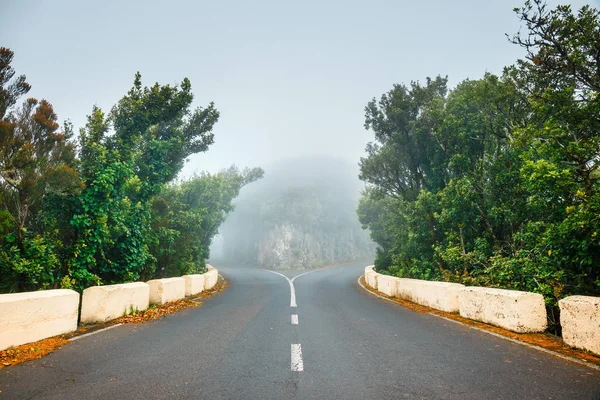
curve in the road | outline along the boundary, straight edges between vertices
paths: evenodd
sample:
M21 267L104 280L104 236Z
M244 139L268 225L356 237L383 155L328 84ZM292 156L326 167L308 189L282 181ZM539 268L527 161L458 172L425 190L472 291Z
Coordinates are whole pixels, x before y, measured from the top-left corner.
M552 356L427 314L420 314L367 294L356 283L357 276L361 275L365 264L357 263L342 267L319 270L292 278L298 308L290 308L291 292L280 276L259 269L235 265L218 265L230 285L222 295L205 300L201 308L189 309L143 325L125 325L72 342L44 358L0 370L0 399L119 399L140 400L169 398L192 399L316 399L370 399L393 398L456 399L593 399L600 394L600 372ZM300 315L301 324L290 326L290 315ZM289 368L292 362L298 371Z
M462 326L475 330L521 345L549 354L558 358L572 362L600 371L600 366L582 360L549 350L545 348L521 341L493 332L474 326L468 325L462 322L436 314L431 314L431 315ZM365 286L361 281L362 276L359 276L357 283L362 289L370 294L386 301L398 304L399 303L392 299L379 295Z
M291 353L290 357L291 361L291 371L298 372L302 372L304 369L304 364L302 356L301 344L295 343L291 345ZM272 270L263 269L263 271L269 272L280 276L286 279L289 284L290 290L290 307L297 308L297 305L294 282L296 278L320 270L313 270L298 274L290 279L290 278L283 274ZM297 325L299 323L297 314L291 314L291 325Z

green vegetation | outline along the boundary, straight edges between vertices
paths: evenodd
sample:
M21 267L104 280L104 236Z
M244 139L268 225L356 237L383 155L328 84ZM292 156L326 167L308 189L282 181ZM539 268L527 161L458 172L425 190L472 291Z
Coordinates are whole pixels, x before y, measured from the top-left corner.
M189 80L185 78L179 86L161 85L142 87L140 73L136 74L133 87L107 114L95 106L76 142L71 124L66 123L61 129L51 104L45 100L28 99L18 108L18 99L31 89L24 76L16 77L11 65L13 51L0 47L0 292L7 292L61 287L80 290L91 285L117 283L204 271L209 246L225 216L232 211L232 201L243 186L263 176L260 168L241 172L235 167L214 175L205 173L178 183L172 183L191 154L207 151L213 140L212 130L220 115L211 102L207 107L190 110L193 97Z
M396 85L378 101L372 100L366 108L366 128L374 132L375 140L366 147L368 155L360 161L361 179L368 183L358 210L359 219L378 245L376 269L401 277L462 282L468 284L532 291L544 294L551 311L559 298L574 294L600 295L600 187L598 183L600 158L600 19L598 11L588 5L575 14L568 5L549 10L542 0L533 0L514 10L528 31L509 39L527 51L526 59L506 68L502 76L487 74L479 80L465 80L449 91L446 78L428 79L424 84Z

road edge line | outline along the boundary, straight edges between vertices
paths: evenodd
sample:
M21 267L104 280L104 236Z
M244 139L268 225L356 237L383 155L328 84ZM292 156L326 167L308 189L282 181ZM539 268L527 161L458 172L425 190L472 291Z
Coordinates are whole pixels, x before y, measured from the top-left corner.
M113 325L92 332L81 335L68 339L69 342L71 342L102 332L122 325L124 324L121 323Z
M558 358L578 364L595 370L600 371L600 366L595 365L582 360L559 353L528 343L504 336L500 334L469 325L459 321L432 313L426 313L429 315L443 319L480 332L484 333L533 349L540 351ZM360 275L357 282L362 289L372 295L400 306L403 305L397 302L392 299L384 297L370 290L363 285L360 280L365 275Z

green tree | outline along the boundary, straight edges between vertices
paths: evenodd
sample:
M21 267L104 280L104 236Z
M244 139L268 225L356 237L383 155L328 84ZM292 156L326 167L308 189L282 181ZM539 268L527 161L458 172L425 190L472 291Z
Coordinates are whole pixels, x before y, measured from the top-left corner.
M411 82L410 88L403 85L397 85L388 93L383 95L378 103L374 98L366 107L365 128L374 132L375 140L366 147L367 156L360 161L360 178L384 193L410 201L416 199L421 190L435 190L444 184L446 177L445 171L439 167L443 164L442 149L436 140L435 133L440 122L439 115L443 109L447 91L447 78L438 77L433 80L428 78L424 87L419 82Z
M368 158L361 160L362 177L370 186L365 192L358 211L360 220L380 246L376 263L378 269L401 276L453 280L470 284L534 291L544 295L551 312L551 322L557 324L556 302L559 298L573 294L600 294L600 246L598 229L600 210L599 178L600 120L600 13L588 5L574 13L568 5L550 10L542 0L532 0L515 11L528 30L509 39L526 50L526 58L507 68L501 77L486 74L481 80L461 82L457 87L415 112L415 97L408 89L398 85L377 104L373 101L367 106L366 127L374 131L376 142L367 146Z
M525 6L515 11L527 28L527 35L515 35L511 40L525 49L528 55L513 68L514 79L529 96L537 121L517 131L519 143L525 153L525 161L521 172L529 195L528 208L531 218L520 238L523 249L520 257L527 258L540 276L539 288L546 296L557 298L571 294L600 293L600 269L596 266L600 260L600 244L597 230L600 207L600 196L598 183L600 159L600 99L598 95L600 88L600 15L597 9L586 5L575 13L570 6L559 6L551 11L543 1L526 1Z
M71 126L66 123L62 132L52 105L45 100L27 99L20 108L15 108L19 96L26 93L30 88L23 75L13 80L14 70L9 66L14 53L5 48L0 48L0 113L2 118L0 122L0 196L2 207L0 214L0 224L2 228L0 270L13 284L8 290L29 288L55 284L62 270L56 251L63 243L55 237L56 231L49 232L48 219L42 217L46 204L50 199L78 192L82 186L76 172L75 147L69 140L71 136Z
M371 234L380 246L376 263L380 267L394 265L412 276L418 275L416 269L433 272L433 245L439 238L440 230L436 228L436 198L430 194L445 186L449 177L446 165L447 153L440 133L443 112L447 98L447 79L439 76L433 80L428 78L424 86L417 82L411 82L410 88L403 85L396 85L377 102L373 99L365 109L365 128L373 131L376 140L366 145L367 157L360 160L360 178L370 185L358 209L362 225L371 227ZM398 225L394 228L378 214L371 210L381 210L381 206L397 215L389 219ZM417 231L410 228L411 220L422 228ZM382 242L394 237L393 244ZM384 232L378 233L379 228L384 228ZM423 268L423 262L428 266Z
M11 66L14 56L14 52L9 49L4 47L0 47L0 118L2 121L1 128L6 129L10 123L4 120L7 113L17 102L20 97L25 94L28 93L31 87L26 81L26 75L21 75L14 79L16 71ZM4 135L5 131L0 131Z
M219 228L226 218L234 210L233 201L243 187L263 177L263 172L261 168L246 169L242 171L233 166L214 175L206 172L179 183L168 186L153 199L152 216L152 240L150 250L152 257L145 270L145 276L149 277L154 276L165 277L204 272L205 261L209 256L209 249L213 239L218 233Z
M113 108L108 118L98 109L94 109L86 127L81 134L82 176L87 188L82 194L79 207L72 220L77 236L70 265L71 274L78 284L85 286L100 279L106 283L138 280L149 257L148 238L150 227L150 201L170 181L177 175L189 155L206 150L213 141L212 128L218 120L219 114L212 103L208 107L189 110L193 99L190 82L186 77L179 86L155 84L151 87L142 87L140 73L135 78L133 88ZM107 135L111 127L115 134Z

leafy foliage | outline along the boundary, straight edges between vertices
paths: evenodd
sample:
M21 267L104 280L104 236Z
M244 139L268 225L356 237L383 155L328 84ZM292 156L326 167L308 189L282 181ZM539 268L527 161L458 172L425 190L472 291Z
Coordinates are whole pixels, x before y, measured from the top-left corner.
M142 87L140 73L135 76L133 88L113 108L108 119L100 109L95 108L81 134L82 175L86 188L80 197L80 204L71 221L76 230L77 240L74 245L73 257L69 262L70 274L84 285L100 280L107 283L138 280L150 257L148 242L151 227L149 206L152 199L181 170L187 156L199 151L206 151L213 140L212 127L217 122L219 114L211 103L206 109L189 110L193 98L189 81L185 78L179 87L163 86ZM114 135L107 135L112 124Z
M374 100L367 105L365 126L374 133L375 141L367 146L368 156L361 160L361 178L369 184L359 205L358 217L378 244L377 268L400 276L444 280L538 292L544 295L551 307L560 298L573 294L600 295L599 197L600 129L600 20L598 10L586 5L576 15L568 5L549 10L542 0L534 0L515 10L528 32L509 39L526 50L526 58L507 68L501 77L487 74L480 80L465 80L451 90L446 90L446 80L439 77L423 85L414 82L408 87L397 85L378 102Z
M53 236L52 219L49 214L42 218L44 206L55 199L79 192L83 186L76 173L75 147L69 140L72 134L70 125L66 123L62 132L52 105L45 100L27 99L20 108L15 108L18 98L30 89L23 75L11 82L14 72L10 66L13 53L5 48L0 48L0 111L2 119L0 123L0 197L2 208L0 215L1 236L0 241L0 274L7 277L12 289L24 289L47 286L55 283L60 271L58 257L55 253L61 245Z
M205 272L205 261L209 256L209 248L221 225L234 208L233 201L238 195L242 187L263 177L263 170L259 168L240 170L233 166L228 169L213 175L205 172L180 183L168 187L153 199L152 218L153 231L150 249L152 258L146 267L146 276L170 276Z
M256 169L239 172L235 167L216 175L203 174L180 184L172 184L190 154L206 151L213 142L212 128L220 116L212 103L204 108L190 109L193 98L190 82L186 77L179 86L164 85L142 86L140 73L136 74L132 89L106 114L95 106L79 136L77 152L70 123L66 123L61 131L51 104L45 100L27 99L19 109L16 101L31 88L24 76L16 77L11 65L13 51L0 47L0 259L0 291L14 291L61 287L81 290L90 285L116 283L202 271L209 247L241 187L262 177L262 170Z

